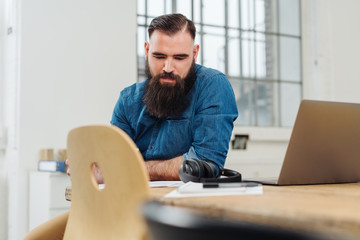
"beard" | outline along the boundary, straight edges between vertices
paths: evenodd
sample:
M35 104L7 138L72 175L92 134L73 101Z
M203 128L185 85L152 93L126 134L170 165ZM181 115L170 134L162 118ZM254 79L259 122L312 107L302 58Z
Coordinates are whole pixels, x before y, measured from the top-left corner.
M189 106L189 101L187 95L196 80L196 74L195 72L196 68L194 60L185 78L181 78L180 76L172 73L163 73L153 76L151 75L149 65L147 60L146 63L146 68L145 72L149 80L148 81L145 86L145 92L143 98L143 102L146 107L148 112L153 116L157 118L162 118L170 116L178 116L182 114L185 109ZM175 85L164 83L160 83L160 78L170 78L175 80Z

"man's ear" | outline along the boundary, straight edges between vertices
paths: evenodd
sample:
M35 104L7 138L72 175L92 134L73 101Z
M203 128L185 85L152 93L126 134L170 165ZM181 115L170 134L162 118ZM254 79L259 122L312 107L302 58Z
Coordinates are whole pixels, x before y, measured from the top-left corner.
M199 44L195 44L194 46L193 53L194 58L194 62L196 62L199 51Z
M145 56L146 61L148 59L149 47L149 42L146 41L144 44Z

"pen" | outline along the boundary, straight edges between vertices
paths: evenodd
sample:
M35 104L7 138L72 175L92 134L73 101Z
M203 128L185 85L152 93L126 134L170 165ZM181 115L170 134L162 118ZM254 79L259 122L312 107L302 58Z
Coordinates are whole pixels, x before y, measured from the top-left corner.
M253 182L236 182L230 183L232 182L226 183L214 183L211 182L207 183L203 183L203 188L232 188L249 187L253 187L260 186L260 184Z

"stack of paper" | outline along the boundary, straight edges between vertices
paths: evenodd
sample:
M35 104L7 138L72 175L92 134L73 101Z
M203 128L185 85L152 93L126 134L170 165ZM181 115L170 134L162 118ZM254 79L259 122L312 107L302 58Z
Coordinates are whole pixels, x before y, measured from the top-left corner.
M166 195L165 197L190 197L209 196L213 196L236 195L246 195L259 194L263 194L263 189L261 184L253 183L210 183L212 184L204 183L199 183L189 182L179 187L175 190Z

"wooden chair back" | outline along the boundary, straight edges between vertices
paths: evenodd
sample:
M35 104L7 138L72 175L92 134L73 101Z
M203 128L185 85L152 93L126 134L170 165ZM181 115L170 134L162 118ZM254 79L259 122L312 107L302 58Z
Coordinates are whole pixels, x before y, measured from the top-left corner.
M115 239L134 240L147 239L147 230L146 225L139 211L139 208L143 202L149 199L150 193L148 182L148 176L142 156L135 144L125 132L114 126L97 125L95 126L85 126L74 129L68 134L67 145L69 164L71 170L72 190L72 200L69 217L66 228L64 238L66 240L78 239L95 240L104 239L108 240ZM99 189L98 185L95 179L92 166L95 162L100 167L104 176L104 189Z

